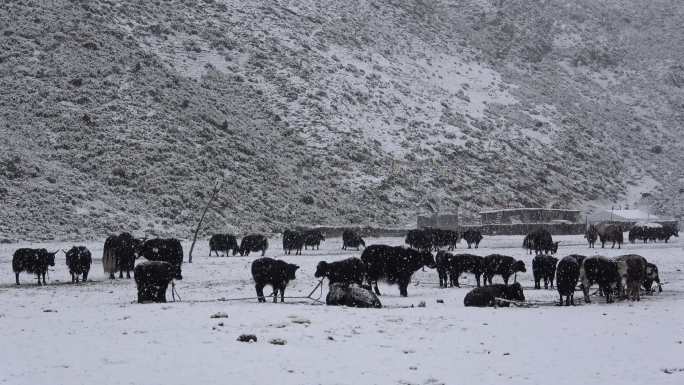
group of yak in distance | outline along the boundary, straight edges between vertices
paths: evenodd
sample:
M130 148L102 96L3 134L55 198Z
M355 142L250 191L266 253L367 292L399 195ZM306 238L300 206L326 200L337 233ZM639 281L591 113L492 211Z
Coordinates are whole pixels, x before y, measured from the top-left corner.
M319 261L314 276L329 281L328 304L364 307L380 307L378 281L383 280L399 286L400 295L405 297L413 273L424 267L437 269L440 287L459 287L459 277L465 273L473 274L478 284L464 298L465 306L502 306L525 301L522 287L517 281L509 285L510 277L526 270L525 263L512 257L498 254L483 256L450 253L462 238L469 247L478 247L483 237L479 230L472 228L462 232L429 228L408 231L405 240L408 247L377 244L368 246L357 232L347 229L342 233L343 249L364 247L360 256L333 262ZM555 279L561 305L574 305L574 293L579 282L586 302L590 302L589 288L596 283L601 294L610 304L615 296L640 300L640 286L653 293L653 282L662 291L657 267L639 255L629 254L610 259L602 256L569 255L559 260L552 256L558 249L559 242L554 242L549 231L540 226L524 238L523 247L536 254L532 262L535 289L540 289L542 279L545 289L553 288ZM183 248L179 239L138 239L127 233L107 237L103 248L102 263L105 274L114 279L118 271L119 279L133 271L138 293L138 302L165 302L167 286L175 279L182 279ZM261 257L253 261L251 269L258 301L265 302L263 290L266 285L273 286L273 301L277 302L278 292L282 303L286 287L300 266L264 256L269 246L267 237L261 233L244 236L239 244L235 236L228 234L214 234L209 241L209 254L249 256L251 252L261 252ZM39 284L46 284L45 277L49 267L55 265L56 252L49 252L45 249L19 248L13 254L12 265L18 286L20 271L35 274ZM282 237L284 254L301 255L302 249L318 248L326 237L319 229L304 231L285 230ZM75 246L63 251L73 284L87 280L93 257L85 246ZM603 223L589 226L585 235L591 249L599 239L603 248L607 242L622 247L623 229L619 224ZM672 236L679 236L676 228L648 224L633 227L629 234L629 240L668 240ZM501 275L504 284L492 284L494 275ZM147 260L136 265L135 260L141 257Z

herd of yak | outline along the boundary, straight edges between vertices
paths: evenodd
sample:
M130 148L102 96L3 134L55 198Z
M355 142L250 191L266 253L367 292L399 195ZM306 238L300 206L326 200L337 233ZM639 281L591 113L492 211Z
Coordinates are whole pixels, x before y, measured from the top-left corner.
M333 262L320 261L314 277L328 279L330 286L327 303L354 306L379 306L377 282L381 279L397 285L401 296L405 296L413 273L425 267L437 269L440 287L459 287L459 277L465 273L474 274L478 286L466 295L464 300L465 306L504 306L525 300L522 288L517 281L509 285L510 277L526 270L525 263L512 257L498 254L483 256L449 253L462 238L469 247L478 247L483 237L479 230L471 229L461 232L428 228L408 231L404 242L410 247L379 245L366 245L362 237L350 229L342 233L343 249L364 247L361 256ZM630 254L611 259L600 256L569 255L559 260L553 256L557 251L559 242L553 242L552 236L545 228L537 228L524 238L523 247L537 254L531 263L536 289L553 287L555 278L561 304L574 305L574 293L579 283L586 302L590 302L588 291L593 284L599 285L599 292L610 304L615 294L639 301L641 285L650 292L655 281L661 291L657 267L638 255ZM128 278L133 270L138 290L138 302L165 302L165 292L173 279L182 279L183 248L179 239L138 239L127 233L107 237L103 248L102 265L110 279L115 279L115 273ZM214 234L209 241L210 255L248 254L261 251L261 257L252 262L251 270L259 303L265 301L263 290L266 285L273 287L273 301L277 301L278 293L283 303L285 289L299 267L281 260L263 257L269 246L267 236L260 234L246 235L238 245L236 236L228 234ZM35 274L39 284L46 284L45 277L49 266L55 266L55 252L39 249L20 248L15 251L12 262L18 286L20 271ZM282 238L284 254L297 253L309 247L318 249L325 236L319 229L304 231L286 230ZM86 281L92 262L91 252L83 246L76 246L64 251L72 282ZM589 226L585 235L591 248L599 239L603 247L611 242L619 248L624 240L622 226L610 223ZM634 226L629 233L629 240L667 240L672 236L678 236L678 229L661 226ZM502 276L504 284L492 284L494 275ZM138 257L146 258L146 262L134 264Z

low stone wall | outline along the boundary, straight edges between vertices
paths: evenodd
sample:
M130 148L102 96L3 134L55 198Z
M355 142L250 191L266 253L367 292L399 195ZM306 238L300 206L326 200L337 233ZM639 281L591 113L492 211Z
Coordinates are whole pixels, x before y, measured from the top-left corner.
M365 226L366 227L358 226L337 227L335 226L319 226L313 227L299 226L295 229L302 231L313 229L321 230L328 238L341 237L344 230L349 229L353 230L363 237L405 237L409 229L400 229L380 228Z
M462 226L461 229L474 228L478 229L485 235L526 235L537 228L542 227L548 230L553 235L573 235L584 234L586 229L586 225L582 223L569 224L557 223L527 223L523 224L510 224L471 226Z

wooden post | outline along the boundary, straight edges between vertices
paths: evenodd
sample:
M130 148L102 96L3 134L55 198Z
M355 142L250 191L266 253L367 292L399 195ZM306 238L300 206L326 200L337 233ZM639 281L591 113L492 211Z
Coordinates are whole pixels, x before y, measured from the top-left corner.
M215 197L220 189L220 182L221 181L217 180L211 195L204 209L196 228L194 232L193 239L188 256L188 263L192 263L192 254L201 225L210 206Z

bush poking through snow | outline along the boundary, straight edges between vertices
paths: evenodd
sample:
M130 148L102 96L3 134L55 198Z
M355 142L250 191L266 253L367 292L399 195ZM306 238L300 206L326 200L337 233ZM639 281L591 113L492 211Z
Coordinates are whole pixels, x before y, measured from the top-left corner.
M255 335L251 334L241 334L237 339L237 341L241 342L245 342L249 343L253 342L257 342L257 338Z

